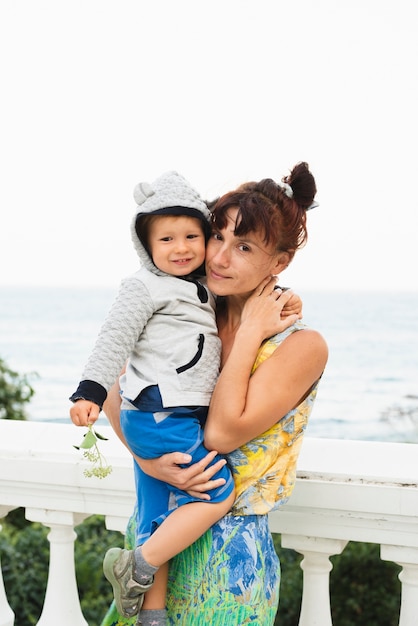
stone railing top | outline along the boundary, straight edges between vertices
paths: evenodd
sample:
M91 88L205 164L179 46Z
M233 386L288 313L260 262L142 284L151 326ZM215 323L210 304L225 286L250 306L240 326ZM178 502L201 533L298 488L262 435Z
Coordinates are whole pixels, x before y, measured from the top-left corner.
M77 513L129 516L134 502L134 481L131 456L109 426L100 424L98 431L108 437L108 441L100 442L100 448L115 471L104 479L86 478L83 473L88 464L73 446L80 443L85 430L72 425L41 422L0 420L0 506L39 506ZM416 526L418 519L418 444L401 444L380 442L306 438L298 464L297 483L290 502L280 510L277 519L283 519L295 509L299 512L302 524L313 525L313 515L333 514L337 517L350 517L358 520L373 517L378 521L399 517L404 525L408 523L408 534ZM414 532L418 547L418 533Z
M99 442L100 449L113 469L112 473L103 479L84 476L84 470L92 465L83 459L82 451L77 450L72 446L80 444L86 429L76 427L71 424L60 424L45 422L0 420L0 504L7 506L41 507L61 511L68 511L78 514L109 514L113 512L127 518L133 510L134 496L134 477L132 467L132 457L110 427L100 425L97 430L110 440Z
M319 439L307 437L303 444L298 466L298 477L302 479L334 481L341 482L379 484L418 487L418 444L411 444L371 441L346 440L338 439Z
M303 444L298 466L298 478L306 480L319 480L358 483L371 483L399 485L418 487L418 444L410 444L370 441L317 438L306 436ZM84 469L85 465L81 453L72 447L81 443L85 429L76 427L71 424L45 422L0 420L0 458L13 460L22 459L37 459L50 463L68 464ZM109 426L100 424L97 430L110 440L100 443L100 447L110 464L114 463L120 468L132 469L132 461L128 452ZM31 480L31 476L26 476L26 480Z

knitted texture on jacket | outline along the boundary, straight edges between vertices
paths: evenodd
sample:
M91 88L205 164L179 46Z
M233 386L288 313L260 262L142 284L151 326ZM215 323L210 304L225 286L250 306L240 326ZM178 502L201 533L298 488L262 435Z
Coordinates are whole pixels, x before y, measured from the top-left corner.
M202 283L193 277L174 277L158 269L139 238L135 227L137 218L143 215L164 212L172 207L178 209L183 207L208 225L209 212L205 203L185 179L176 172L168 172L151 184L142 183L135 188L134 196L138 203L131 225L131 235L142 266L140 270L122 281L118 294L100 332L91 355L84 369L78 389L70 398L74 401L82 397L102 406L108 391L118 378L123 367L127 364L126 374L120 379L124 399L134 401L142 390L151 385L158 385L165 406L194 405L207 406L218 375L220 356L220 342L218 338L214 309L214 300Z

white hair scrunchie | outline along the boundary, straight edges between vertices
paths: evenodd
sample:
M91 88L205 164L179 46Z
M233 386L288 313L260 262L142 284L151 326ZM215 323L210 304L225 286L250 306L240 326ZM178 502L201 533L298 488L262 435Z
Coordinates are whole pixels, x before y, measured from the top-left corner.
M292 199L293 197L293 191L292 187L287 183L286 182L282 183L281 187L285 193L288 198Z

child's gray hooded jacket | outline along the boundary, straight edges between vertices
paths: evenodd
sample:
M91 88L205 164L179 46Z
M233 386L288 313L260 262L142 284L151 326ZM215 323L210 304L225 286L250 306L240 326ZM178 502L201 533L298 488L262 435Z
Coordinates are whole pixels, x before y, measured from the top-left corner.
M220 357L220 341L217 334L213 297L201 282L189 277L184 279L171 276L159 270L155 265L139 238L135 228L137 216L152 213L169 213L167 207L181 207L191 210L183 213L198 217L207 223L209 212L206 205L187 181L176 172L168 172L155 181L151 186L145 183L136 186L134 195L138 205L131 227L132 238L141 263L141 268L135 273L122 281L117 298L113 304L101 330L92 353L82 374L82 380L71 400L84 399L93 401L101 407L106 398L108 391L118 378L123 367L128 360L126 373L120 380L123 398L127 400L135 400L144 388L158 384L164 407L195 405L208 406L218 374Z

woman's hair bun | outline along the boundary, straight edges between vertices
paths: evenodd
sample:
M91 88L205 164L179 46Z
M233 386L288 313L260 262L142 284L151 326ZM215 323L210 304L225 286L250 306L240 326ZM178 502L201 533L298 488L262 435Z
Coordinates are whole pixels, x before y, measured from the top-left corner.
M293 198L295 201L304 210L310 209L317 191L316 184L314 177L310 171L307 162L301 162L294 166L289 175L284 177L282 180L283 183L290 185L293 192Z

